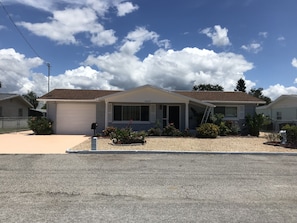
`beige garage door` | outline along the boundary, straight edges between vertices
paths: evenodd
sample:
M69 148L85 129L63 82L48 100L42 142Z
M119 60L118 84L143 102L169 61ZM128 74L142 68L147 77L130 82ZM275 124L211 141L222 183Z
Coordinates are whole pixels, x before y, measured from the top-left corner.
M96 104L84 103L61 103L57 104L57 114L56 133L59 134L77 134L92 135L91 124L91 123L96 122Z

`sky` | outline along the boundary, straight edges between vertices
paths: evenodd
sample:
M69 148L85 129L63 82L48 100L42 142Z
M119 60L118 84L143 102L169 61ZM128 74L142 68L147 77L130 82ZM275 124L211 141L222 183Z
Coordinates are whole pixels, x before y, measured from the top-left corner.
M55 88L78 89L126 90L148 84L169 90L192 90L194 85L205 84L221 85L225 91L233 91L236 87L237 81L241 78L245 80L247 91L253 88L263 88L263 94L273 100L284 94L297 94L297 0L129 0L0 0L0 81L2 85L0 93L10 93L25 94L33 90L39 97Z

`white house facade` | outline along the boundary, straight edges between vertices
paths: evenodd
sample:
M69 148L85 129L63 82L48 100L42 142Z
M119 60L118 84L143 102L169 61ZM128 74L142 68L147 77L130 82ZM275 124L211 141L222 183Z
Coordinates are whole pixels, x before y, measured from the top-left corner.
M221 110L232 120L241 122L247 113L255 112L255 105L264 102L242 92L238 93L230 94L235 100L222 101L211 102L199 99L198 92L188 92L194 95L190 95L185 91L169 91L148 85L145 85L140 87L124 91L86 90L55 89L37 100L46 102L47 106L47 115L53 122L54 132L57 134L84 134L88 135L92 134L91 123L97 122L98 127L97 131L100 132L107 127L111 126L120 128L130 126L135 130L147 130L157 125L162 128L172 122L179 130L191 129L195 129L201 122L205 122L210 114L215 112L217 103ZM220 95L226 95L225 92L219 92ZM244 101L241 97L245 97ZM200 116L199 120L196 116Z
M297 95L283 95L279 97L274 101L266 106L261 106L256 108L256 112L259 114L262 114L270 118L272 122L274 131L279 131L283 125L288 124L297 124Z

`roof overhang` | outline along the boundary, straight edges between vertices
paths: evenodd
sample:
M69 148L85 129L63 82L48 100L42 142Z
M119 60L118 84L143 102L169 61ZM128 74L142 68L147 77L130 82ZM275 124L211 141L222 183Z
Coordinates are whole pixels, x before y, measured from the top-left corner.
M267 102L263 101L208 101L206 102L217 104L264 104Z
M33 105L23 97L20 95L14 94L12 95L8 95L10 96L1 99L0 101L3 101L13 99L18 99L23 103L27 105L28 107L33 108Z
M90 99L86 100L81 100L65 99L37 99L37 101L44 102L74 102L85 103L96 102L98 101L94 99L88 100Z
M195 99L170 91L148 85L145 85L140 87L117 93L97 98L96 101L115 102L139 103L189 103L190 101L194 103L200 104L204 106L211 107L216 107L213 104Z

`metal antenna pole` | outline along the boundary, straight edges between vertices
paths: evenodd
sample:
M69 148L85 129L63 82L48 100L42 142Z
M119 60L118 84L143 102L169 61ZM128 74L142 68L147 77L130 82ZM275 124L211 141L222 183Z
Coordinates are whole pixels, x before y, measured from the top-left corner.
M48 68L48 93L50 90L50 67L51 67L50 63L46 63L46 64Z

